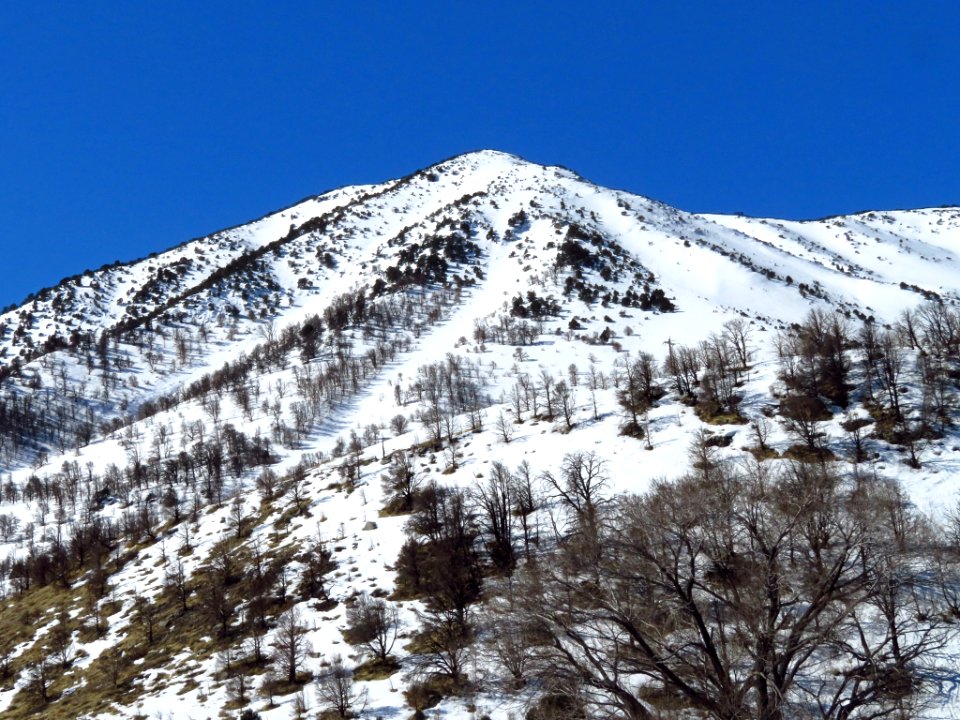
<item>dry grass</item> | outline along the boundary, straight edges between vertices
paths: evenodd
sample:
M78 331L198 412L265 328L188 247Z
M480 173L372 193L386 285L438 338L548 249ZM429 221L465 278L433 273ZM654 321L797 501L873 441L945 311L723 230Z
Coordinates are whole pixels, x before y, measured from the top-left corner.
M383 680L388 678L400 671L401 667L399 662L390 657L384 662L374 659L356 667L353 674L354 679L358 681L368 681Z
M794 444L783 453L783 457L789 459L796 460L803 463L815 463L830 462L836 459L835 455L829 448L810 448L808 445Z
M762 449L758 447L745 448L750 453L759 461L762 461L774 459L781 457L779 452L771 447L767 447Z
M148 643L146 624L133 620L114 647L93 660L87 668L50 668L46 703L35 692L19 691L3 717L10 720L41 718L45 720L71 720L83 716L98 716L122 706L134 707L146 690L136 681L146 672L170 668L174 657L188 650L193 664L212 659L219 651L238 644L245 636L233 625L228 638L216 638L216 629L199 596L200 587L210 577L202 567L191 578L188 584L192 591L187 611L183 612L177 599L164 593L156 596L157 609L153 643ZM28 643L27 649L11 663L11 676L0 679L0 685L9 689L29 664L39 659L46 639L35 639L36 629L53 621L61 610L80 610L68 625L82 644L96 639L97 634L88 612L87 589L83 587L66 588L52 584L32 588L21 596L12 596L0 602L0 638L10 649ZM246 540L232 536L221 541L211 554L228 553L238 569L249 570L253 562L253 552ZM182 668L165 676L157 675L148 690L155 691L169 684L182 684L180 692L190 692L199 686L195 675ZM131 598L123 597L101 604L104 629L108 626ZM284 564L291 560L294 550L290 548L262 549L263 563ZM245 579L230 587L230 593L238 603L250 599ZM247 527L267 521L274 507L266 506L255 516L248 519ZM123 554L118 566L143 561L132 548ZM280 695L300 689L278 686L274 691ZM275 605L268 609L268 615L275 615L283 610L283 606ZM263 668L250 666L251 674L261 673ZM135 549L142 550L153 543L142 543ZM286 536L278 533L277 543Z

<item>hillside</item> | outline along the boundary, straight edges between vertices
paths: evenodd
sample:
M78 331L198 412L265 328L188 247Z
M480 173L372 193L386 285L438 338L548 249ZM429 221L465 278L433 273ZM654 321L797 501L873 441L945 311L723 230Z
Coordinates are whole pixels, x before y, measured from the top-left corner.
M295 717L351 709L370 717L406 717L416 712L447 717L851 717L950 717L960 709L950 669L960 652L953 625L960 609L955 507L960 481L958 417L960 208L875 212L803 222L689 213L503 153L485 151L459 156L391 182L340 189L144 259L69 277L0 317L0 717ZM688 569L673 579L661 552L686 546ZM772 646L796 644L791 657L754 647L765 631ZM765 630L750 624L764 612L772 618Z

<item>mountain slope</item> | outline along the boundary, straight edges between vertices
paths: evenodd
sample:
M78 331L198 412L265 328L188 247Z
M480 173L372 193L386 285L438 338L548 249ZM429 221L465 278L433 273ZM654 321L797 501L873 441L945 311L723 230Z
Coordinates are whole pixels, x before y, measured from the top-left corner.
M471 492L499 463L512 471L526 462L536 477L559 477L572 453L598 453L610 493L643 492L654 479L681 474L692 442L706 438L730 461L756 455L761 417L771 421L760 447L777 467L792 458L836 459L846 474L855 437L875 476L901 480L921 511L951 504L958 482L954 422L960 210L953 208L869 213L804 222L693 214L633 194L601 188L562 168L538 166L504 153L484 151L460 156L388 183L343 188L151 257L69 278L0 317L0 466L5 474L0 529L4 552L0 622L8 632L0 704L7 716L135 715L153 703L178 717L253 704L265 718L292 717L298 688L249 658L259 637L282 668L284 621L295 608L315 652L298 658L301 673L322 677L338 652L352 668L369 658L349 645L348 611L360 591L393 597L403 638L391 651L401 670L367 664L369 703L377 715L406 713L398 687L413 688L425 675L422 623L430 598L404 590L398 550L413 537L389 482L397 452L411 461L418 484L433 479ZM536 687L509 694L480 649L473 655L469 696L443 701L444 713L465 717L471 703L500 718L537 699ZM797 378L803 373L803 336L827 317L842 325L840 388L821 381L812 393ZM864 330L898 322L916 328L917 343L904 331L892 396L862 357ZM563 530L563 503L545 487L537 521L544 538ZM635 390L634 375L646 352L654 388ZM784 398L816 400L819 415L801 417ZM476 548L488 571L495 564L484 529ZM674 361L690 356L691 386ZM937 355L942 363L936 373L921 358ZM864 439L847 429L860 420ZM256 693L274 692L278 707Z

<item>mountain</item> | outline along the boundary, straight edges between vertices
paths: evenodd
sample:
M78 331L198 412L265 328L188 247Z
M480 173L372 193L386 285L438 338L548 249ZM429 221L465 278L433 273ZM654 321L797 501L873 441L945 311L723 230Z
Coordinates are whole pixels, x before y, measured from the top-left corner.
M683 480L718 468L746 488L765 467L775 488L802 475L804 488L830 481L836 508L870 507L871 493L894 493L902 543L883 557L904 560L911 535L910 566L931 576L936 553L940 605L899 576L917 610L893 592L898 631L878 626L877 568L849 580L849 595L825 599L831 632L817 637L789 682L790 713L816 696L826 717L860 717L887 705L915 715L956 711L955 692L933 690L934 658L957 657L952 631L952 542L945 539L960 479L956 472L960 321L957 311L960 208L872 212L805 222L690 213L632 193L601 188L565 168L540 166L498 151L460 155L395 181L339 189L143 259L69 277L0 315L0 555L0 716L13 717L239 716L244 709L272 719L327 712L346 697L371 716L405 716L434 704L448 717L672 716L719 717L706 686L735 686L750 653L731 639L716 682L672 684L670 661L619 667L606 687L594 674L612 666L568 667L559 688L536 668L550 624L519 634L520 665L510 665L499 642L517 618L501 608L510 588L591 536L596 569L630 505ZM694 647L732 627L743 608L731 549L705 576L702 592L732 617L712 616ZM814 603L798 591L774 612L786 622L771 638L778 643ZM659 637L673 659L683 622L663 616L644 621L676 629ZM737 701L755 709L761 685L751 679ZM879 532L846 547L848 553L883 546ZM846 530L890 522L830 516ZM890 634L918 652L888 655ZM620 647L597 629L587 646ZM848 647L860 631L863 645L859 656ZM448 547L452 518L460 544Z

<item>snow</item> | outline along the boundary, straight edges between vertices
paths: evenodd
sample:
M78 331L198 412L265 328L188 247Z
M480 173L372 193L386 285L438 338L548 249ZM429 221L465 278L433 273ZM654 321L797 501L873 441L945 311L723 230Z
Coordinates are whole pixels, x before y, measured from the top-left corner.
M35 315L27 331L36 347L55 332L65 337L75 328L95 333L137 312L148 315L171 298L190 293L175 306L185 314L168 325L198 334L202 323L210 338L173 371L163 370L177 354L170 335L158 341L160 358L153 362L133 342L120 345L131 357L123 385L110 399L99 394L100 372L65 351L26 364L46 388L57 387L57 371L99 413L136 408L250 352L266 337L323 310L339 294L371 284L396 258L400 248L390 243L406 229L408 244L436 235L442 220L469 212L484 279L463 289L462 301L413 340L412 349L387 365L294 448L276 446L278 475L319 451L328 457L338 437L414 410L394 402L394 385L408 386L420 367L454 352L479 364L491 399L483 432L460 434L458 470L446 475L442 456L417 458L426 477L468 487L498 460L512 469L525 460L538 471L557 471L565 453L594 451L604 457L612 492L643 492L655 479L676 477L684 469L693 431L701 429L733 436L725 456L742 460L752 442L747 425L704 426L688 407L669 397L650 412L651 445L619 435L620 413L612 387L596 391L599 420L595 420L584 374L592 362L608 376L617 357L647 351L662 362L669 342L693 345L738 317L750 319L755 360L744 388L742 410L749 420L758 416L777 377L772 332L825 302L797 289L802 282L841 309L857 309L888 322L923 299L908 284L957 299L956 256L960 249L960 213L955 209L901 211L801 222L684 213L639 196L594 186L566 170L537 166L503 153L484 151L449 160L404 180L344 188L302 202L254 222L190 242L146 260L81 277L71 288L70 313L54 302L55 292L1 316L0 348L11 358L24 347L12 338L25 310ZM309 514L294 517L280 547L300 548L318 538L332 542L340 569L331 594L340 601L358 590L392 590L395 555L404 541L404 517L378 517L383 501L381 447L367 447L360 487L351 493L333 489L338 461L325 462L309 469ZM563 278L551 279L550 262L561 239L555 226L576 223L616 241L665 288L680 312L663 314L562 298ZM17 458L4 467L8 479L21 484L32 475L50 475L70 460L99 474L110 464L125 465L129 441L147 453L154 429L165 424L176 451L188 444L181 427L208 417L195 399L74 449L49 448L47 460ZM135 596L152 597L160 591L165 564L183 541L183 530L174 530L113 576L111 598L123 604L105 637L77 645L76 672L86 668L126 632ZM185 671L196 662L186 650L170 671L149 671L142 679L141 706L174 718L209 716L227 702L213 659L198 662L197 688L185 693ZM508 395L519 374L568 376L571 364L579 370L574 430L524 416L507 444L497 434L494 418L502 411L513 421ZM919 509L938 516L953 506L960 486L960 441L952 437L933 445L919 470L908 469L890 448L872 466L881 475L901 479ZM517 358L513 346L477 343L472 336L476 320L494 322L515 296L530 290L562 299L563 315L545 322L544 333ZM302 234L263 256L264 270L240 289L193 291L217 268L277 241L296 226L325 215L332 220L325 230ZM306 667L314 672L335 653L356 660L343 638L343 602L325 612L300 602L314 652ZM228 530L229 503L204 514L190 531L193 553L183 559L187 573L196 572ZM402 673L368 684L368 716L405 717ZM270 420L257 406L248 419L225 393L221 419L248 434L270 434ZM162 271L185 259L192 264L183 277L161 283L158 296L134 303L131 298ZM294 356L286 369L257 377L265 398L278 398L278 382L294 387ZM516 699L480 694L476 713L502 717L516 710ZM279 297L266 318L243 305L243 288ZM384 440L386 454L415 445L426 433L415 421L407 433ZM248 508L259 507L261 499L250 472L234 488ZM18 515L23 529L37 518L34 503L4 503L0 512ZM521 208L533 217L511 242L504 240L508 221ZM293 695L271 710L254 704L267 720L293 717ZM470 718L465 701L446 700L439 709L444 718ZM609 326L623 350L584 341ZM400 603L407 632L415 626L417 602ZM960 712L960 699L953 693L931 714ZM0 546L6 556L27 553L24 537ZM782 429L775 430L770 445L782 450L791 443ZM269 519L247 542L265 541L272 530ZM830 437L843 437L838 419L824 425ZM316 257L327 250L338 260L328 269ZM13 691L0 691L0 712L13 701ZM570 333L568 321L579 316L586 329ZM131 718L136 707L117 708L113 717ZM624 293L631 278L624 276L614 286ZM357 333L354 351L362 351L367 341ZM473 192L479 195L460 207L454 203ZM281 402L287 415L292 399L290 392ZM119 503L104 512L119 515ZM467 267L450 270L466 277Z

